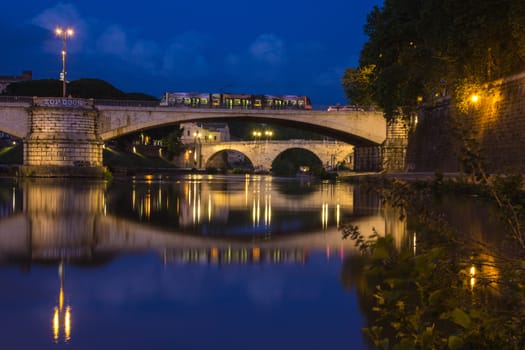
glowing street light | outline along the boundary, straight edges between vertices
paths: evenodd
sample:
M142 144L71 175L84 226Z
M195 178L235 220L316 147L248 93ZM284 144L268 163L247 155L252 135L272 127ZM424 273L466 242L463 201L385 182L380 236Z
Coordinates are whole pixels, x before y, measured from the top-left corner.
M60 77L62 81L62 96L65 97L66 95L66 43L66 39L74 35L74 31L70 28L64 29L60 27L56 27L55 32L56 36L62 38L62 49L61 53L62 59L62 71Z
M271 130L265 130L264 135L265 133L266 138L266 142L268 142L268 139L271 139L273 135L273 131Z
M262 135L262 132L257 130L255 131L253 131L252 134L254 138L254 142L256 143L258 137L259 139Z

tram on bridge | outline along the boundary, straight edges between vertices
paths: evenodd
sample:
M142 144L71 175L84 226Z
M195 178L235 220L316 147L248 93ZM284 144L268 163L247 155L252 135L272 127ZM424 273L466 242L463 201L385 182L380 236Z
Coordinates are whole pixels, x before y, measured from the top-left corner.
M167 92L162 95L160 103L161 106L183 107L196 108L216 108L239 109L287 109L312 110L311 100L308 96L294 95L265 95L243 94L219 93L176 92Z

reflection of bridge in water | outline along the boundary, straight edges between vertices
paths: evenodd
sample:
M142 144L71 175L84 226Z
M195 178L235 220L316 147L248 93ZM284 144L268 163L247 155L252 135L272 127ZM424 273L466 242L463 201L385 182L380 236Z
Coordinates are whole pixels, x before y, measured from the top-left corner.
M116 255L140 252L156 252L165 263L176 262L225 264L234 263L270 263L304 262L311 252L323 252L327 258L342 257L356 251L353 241L342 240L338 225L323 226L315 230L299 230L292 233L280 235L208 236L189 233L177 228L172 229L161 227L108 213L104 183L85 183L72 185L45 183L29 183L22 186L22 198L17 198L13 190L13 207L21 208L11 215L0 220L0 261L66 261L88 263L99 263ZM380 234L391 233L398 235L396 240L400 240L404 234L404 226L388 223L382 210L375 208L367 214L352 218L352 224L360 227L363 233L370 232L374 229ZM207 208L194 210L195 197L188 188L185 203L176 204L184 208L179 212L196 213ZM243 192L238 199L230 200L232 205L238 202L253 206L253 198L245 198ZM272 197L272 207L292 205L285 200L279 202ZM198 193L205 197L214 192L204 186L205 190ZM142 203L156 202L159 198L144 198ZM323 197L322 191L314 195L316 201ZM250 186L248 196L258 193ZM195 182L184 183L191 189ZM318 210L321 217L324 206ZM190 214L189 220L197 219ZM351 204L342 200L345 205ZM354 205L349 209L354 210Z

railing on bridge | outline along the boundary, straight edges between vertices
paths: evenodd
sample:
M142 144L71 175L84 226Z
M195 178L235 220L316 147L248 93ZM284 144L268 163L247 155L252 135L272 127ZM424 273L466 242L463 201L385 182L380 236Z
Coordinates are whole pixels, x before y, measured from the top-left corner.
M159 107L159 101L155 100L124 100L104 99L94 99L94 105L112 106L133 107Z
M0 103L21 103L19 102L26 103L32 103L33 101L33 97L23 96L0 96Z
M160 100L128 100L106 99L92 99L94 104L94 105L107 106L132 107L160 107ZM0 96L0 103L32 103L35 97L25 96ZM313 105L312 111L327 111L329 105ZM200 108L180 106L176 108L180 109L197 110ZM284 108L282 109L272 109L272 111L292 111L295 109ZM370 107L368 108L364 108L365 111L375 111L375 109ZM216 109L222 109L233 110L230 108L223 107L225 108L213 108ZM305 112L305 110L298 110L301 112ZM208 110L211 108L206 108L204 109Z

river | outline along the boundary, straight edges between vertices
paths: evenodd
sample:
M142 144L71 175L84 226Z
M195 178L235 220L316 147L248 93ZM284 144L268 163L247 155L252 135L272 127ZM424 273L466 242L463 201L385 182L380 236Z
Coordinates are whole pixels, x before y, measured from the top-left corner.
M350 239L342 239L341 226L350 223L358 226L362 233L392 234L396 245L416 245L415 232L407 230L406 219L400 218L396 210L384 206L376 193L348 183L274 178L267 176L232 176L188 175L183 177L149 176L114 180L110 183L89 181L49 179L34 180L0 179L0 347L6 349L144 349L317 349L334 348L367 349L363 331L367 318L355 286L347 282L344 271L359 253ZM477 202L456 200L446 203L452 222L475 235L489 235L494 226Z

